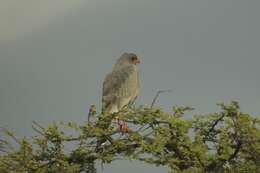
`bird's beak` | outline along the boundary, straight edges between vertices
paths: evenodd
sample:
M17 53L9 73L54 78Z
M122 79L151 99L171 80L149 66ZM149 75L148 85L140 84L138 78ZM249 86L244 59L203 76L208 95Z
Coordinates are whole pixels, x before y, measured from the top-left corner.
M135 62L135 64L140 64L141 62L138 58Z

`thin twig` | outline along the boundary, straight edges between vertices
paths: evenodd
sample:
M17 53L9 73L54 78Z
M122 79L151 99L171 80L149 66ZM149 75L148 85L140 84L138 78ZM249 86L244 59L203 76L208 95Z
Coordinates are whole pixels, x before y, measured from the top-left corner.
M41 129L44 130L45 128L35 121L32 121L33 123L34 124Z
M150 129L153 129L153 125L152 124L148 124L150 125L141 131L142 132L144 133L146 130Z
M2 127L0 127L0 130L4 132L4 133L10 137L18 144L20 144L19 140L15 137L15 135L11 133L11 132L6 129Z
M36 132L43 136L45 136L45 134L32 125L32 129Z
M146 125L146 124L138 128L136 132L140 132L142 129L143 131L143 129Z
M161 90L157 91L157 92L154 98L153 99L151 106L152 109L156 101L161 93L170 92L172 92L172 90Z

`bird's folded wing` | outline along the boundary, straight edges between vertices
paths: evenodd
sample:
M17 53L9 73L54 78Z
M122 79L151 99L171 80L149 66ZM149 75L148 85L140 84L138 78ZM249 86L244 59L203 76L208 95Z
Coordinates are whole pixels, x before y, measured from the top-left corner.
M106 76L106 77L103 84L103 97L129 97L132 93L130 88L128 87L132 85L132 81L135 70L133 66L126 66L114 71Z

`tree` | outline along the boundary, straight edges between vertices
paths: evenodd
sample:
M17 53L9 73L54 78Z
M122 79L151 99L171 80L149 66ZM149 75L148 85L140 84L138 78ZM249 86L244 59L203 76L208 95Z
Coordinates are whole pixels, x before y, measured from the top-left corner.
M169 172L198 173L209 172L220 173L224 172L231 173L247 173L245 172L255 173L260 172L260 119L250 115L241 111L237 102L234 101L229 104L218 104L221 108L220 112L195 115L190 118L185 115L194 108L183 106L174 106L172 112L166 112L159 108L155 108L146 106L141 106L137 108L125 109L118 113L109 115L98 115L93 105L89 112L89 120L80 125L72 122L66 123L54 123L45 128L36 122L33 122L33 129L39 134L30 139L25 138L21 139L17 139L14 134L4 128L0 131L18 144L18 147L13 147L8 140L3 134L0 141L0 173L57 173L61 172L68 173L96 173L95 165L96 161L108 164L118 159L134 159L159 166L162 165L169 167ZM127 122L131 128L122 133L112 120L116 117ZM98 145L96 141L105 141Z

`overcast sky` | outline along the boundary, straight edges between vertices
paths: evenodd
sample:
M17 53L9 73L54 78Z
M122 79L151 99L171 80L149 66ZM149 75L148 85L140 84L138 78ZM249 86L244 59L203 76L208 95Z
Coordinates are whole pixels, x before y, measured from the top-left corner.
M173 92L161 95L158 105L168 109L173 105L188 105L196 108L195 113L220 110L214 105L218 102L223 101L239 100L243 111L256 115L260 115L260 33L260 0L254 0L98 0L46 0L42 1L28 0L0 0L0 125L13 130L20 136L32 136L31 121L35 120L45 125L55 120L83 122L86 118L87 110L90 104L95 104L100 108L100 101L102 82L104 77L111 69L117 58L124 52L134 52L141 58L140 70L142 89L137 104L150 104L157 90L170 88ZM157 168L137 162L124 161L105 166L104 173L124 172L128 173L133 172L156 173L165 171L165 168Z

